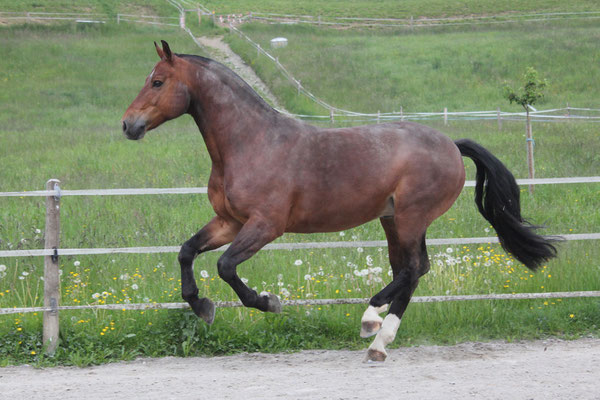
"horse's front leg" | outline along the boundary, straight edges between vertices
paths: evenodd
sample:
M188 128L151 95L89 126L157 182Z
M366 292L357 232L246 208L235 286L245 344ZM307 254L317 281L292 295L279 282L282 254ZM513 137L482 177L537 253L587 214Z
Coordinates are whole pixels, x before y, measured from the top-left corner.
M231 286L245 306L256 308L262 311L267 311L277 313L281 312L281 304L277 296L268 292L264 292L259 295L256 291L249 288L238 276L236 270L237 266L252 256L257 252L265 245L280 236L284 232L275 227L273 223L263 218L257 217L253 217L248 220L235 238L231 245L218 260L218 270L220 277L224 280Z
M215 307L213 302L207 298L198 298L199 291L194 277L193 268L193 263L196 256L203 252L218 248L232 241L241 228L240 224L234 221L229 221L217 216L213 219L197 233L182 245L178 258L181 268L181 276L182 296L184 300L188 302L195 314L203 319L209 324L213 323L215 312Z

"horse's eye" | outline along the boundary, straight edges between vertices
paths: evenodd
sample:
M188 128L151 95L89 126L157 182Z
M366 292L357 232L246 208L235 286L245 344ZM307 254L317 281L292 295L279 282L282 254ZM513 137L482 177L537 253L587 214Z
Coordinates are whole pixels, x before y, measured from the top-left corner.
M163 83L163 82L159 80L155 80L152 82L152 86L155 87L160 87Z

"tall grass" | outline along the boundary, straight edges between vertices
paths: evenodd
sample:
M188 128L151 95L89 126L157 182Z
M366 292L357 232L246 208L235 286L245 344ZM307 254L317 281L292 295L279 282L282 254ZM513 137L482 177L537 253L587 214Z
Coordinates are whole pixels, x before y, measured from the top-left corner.
M119 119L157 60L152 41L165 38L176 52L198 54L199 50L187 36L169 29L125 26L81 27L69 25L56 27L3 29L6 56L0 59L0 70L4 71L0 101L7 111L0 114L0 191L39 190L50 177L61 179L64 189L96 188L201 186L207 183L210 165L200 134L188 116L168 123L139 142L127 141L120 132ZM276 351L309 348L363 347L367 343L358 337L358 325L364 306L338 306L330 307L288 307L282 315L262 314L250 309L219 310L215 324L207 328L188 311L70 311L61 313L62 344L54 357L41 355L41 315L32 314L0 316L0 365L18 363L83 365L139 356L219 354L241 351ZM598 333L598 301L565 299L561 301L498 301L452 304L415 304L408 308L396 345L507 338L572 337ZM173 245L182 243L213 216L205 195L108 197L64 197L61 206L61 247L99 247ZM559 259L532 275L501 251L498 245L429 247L433 270L423 278L416 295L530 292L597 289L600 271L595 243L575 242L561 245ZM270 290L285 298L370 297L390 278L385 249L368 248L344 250L264 251L241 265L238 272L257 290ZM179 301L179 270L175 254L60 257L62 305ZM537 173L542 177L598 174L596 124L583 123L535 124ZM596 201L598 185L564 185L537 187L534 197L523 193L523 213L533 221L549 225L545 233L596 232L600 224ZM43 198L0 198L0 249L41 248L44 217ZM523 126L506 122L499 133L495 122L452 122L446 127L431 121L454 138L471 137L499 156L519 178L525 176ZM42 305L43 264L41 258L8 258L0 260L0 308ZM473 206L473 189L465 189L454 207L430 227L429 237L485 236L494 234ZM195 269L201 292L215 300L235 300L234 292L216 276L217 252L199 256ZM280 241L355 240L384 240L377 221L343 233L283 236ZM358 69L354 73L367 86L361 91L368 94L379 87ZM588 106L595 101L594 82L581 96ZM356 110L365 105L355 91L356 103L344 103ZM334 42L348 36L344 33L327 33ZM472 178L473 166L467 161L467 172ZM479 106L473 99L468 107Z

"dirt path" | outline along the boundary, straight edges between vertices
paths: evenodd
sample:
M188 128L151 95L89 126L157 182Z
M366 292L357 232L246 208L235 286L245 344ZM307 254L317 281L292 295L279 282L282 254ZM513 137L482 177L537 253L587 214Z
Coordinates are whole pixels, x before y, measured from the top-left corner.
M550 340L512 344L500 343L471 343L448 347L417 347L391 350L388 360L382 364L363 364L364 351L307 351L291 354L245 354L227 357L142 359L133 362L119 363L87 368L62 368L36 369L27 366L0 368L0 399L175 399L374 399L541 399L600 399L600 339L584 339L575 341Z
M198 37L197 40L204 46L210 57L218 61L227 66L240 76L272 106L278 110L283 112L287 112L272 93L266 84L255 74L254 70L250 67L235 53L230 49L229 45L222 40L222 37Z

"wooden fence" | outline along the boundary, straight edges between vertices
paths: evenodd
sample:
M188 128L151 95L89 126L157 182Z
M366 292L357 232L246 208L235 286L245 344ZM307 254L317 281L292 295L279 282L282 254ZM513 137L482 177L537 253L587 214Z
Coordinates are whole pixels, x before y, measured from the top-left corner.
M97 190L62 190L58 180L52 179L46 183L46 190L0 193L0 197L46 197L46 207L45 244L44 249L30 250L0 250L0 257L44 256L44 307L5 308L0 309L0 314L43 312L43 339L48 352L52 353L58 344L59 330L59 310L102 309L128 310L188 308L187 303L154 303L60 306L60 283L58 263L59 256L128 253L174 253L179 251L179 246L134 247L122 248L62 249L59 242L60 232L60 200L66 196L177 194L203 194L207 192L206 187L192 188L105 189ZM412 302L427 302L548 298L593 297L600 297L600 291L586 291L582 292L565 292L444 296L414 297ZM284 250L318 248L377 247L387 247L387 242L383 241L288 243L276 243L265 246L265 250ZM536 179L525 179L516 181L521 185L545 184L600 183L600 177L583 177ZM287 306L337 304L361 304L369 302L367 298L290 300L282 303ZM497 237L477 237L475 238L459 238L427 239L427 245L469 244L498 242ZM571 234L561 235L567 240L600 240L600 232L588 234ZM217 307L239 307L242 303L217 301ZM474 181L466 181L465 186L470 187L474 186ZM224 251L228 246L224 246L214 251Z

